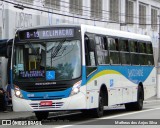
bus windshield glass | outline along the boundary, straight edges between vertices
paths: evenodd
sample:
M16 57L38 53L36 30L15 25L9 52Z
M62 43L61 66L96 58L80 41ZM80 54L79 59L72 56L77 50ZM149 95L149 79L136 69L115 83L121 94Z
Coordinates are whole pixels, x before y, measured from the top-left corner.
M13 69L14 69L14 79L18 81L38 81L48 81L65 80L69 80L74 79L80 77L81 73L81 52L80 41L78 40L62 40L58 41L46 42L41 42L37 43L27 42L22 44L15 45L15 50L14 54L15 54Z

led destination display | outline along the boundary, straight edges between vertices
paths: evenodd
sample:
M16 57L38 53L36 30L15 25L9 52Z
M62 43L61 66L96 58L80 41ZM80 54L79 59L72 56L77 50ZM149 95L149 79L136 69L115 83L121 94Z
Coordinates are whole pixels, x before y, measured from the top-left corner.
M42 29L36 30L38 29L21 31L19 32L19 36L21 40L26 39L46 39L59 38L74 37L74 29L72 28L56 28L58 29L54 28L56 29Z

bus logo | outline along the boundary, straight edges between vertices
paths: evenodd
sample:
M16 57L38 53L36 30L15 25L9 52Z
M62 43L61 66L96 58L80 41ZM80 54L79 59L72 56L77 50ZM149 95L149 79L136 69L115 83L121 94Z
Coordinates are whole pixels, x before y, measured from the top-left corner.
M55 71L46 71L46 80L55 80Z
M114 83L114 80L112 79L110 79L110 87L113 87Z

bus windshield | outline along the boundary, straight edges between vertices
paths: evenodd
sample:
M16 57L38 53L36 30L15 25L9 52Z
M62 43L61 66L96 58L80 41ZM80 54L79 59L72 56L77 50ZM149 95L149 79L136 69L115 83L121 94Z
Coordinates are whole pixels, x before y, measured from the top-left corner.
M13 75L15 80L20 81L38 81L43 81L47 80L48 81L65 80L69 80L74 79L80 77L81 73L81 52L80 41L78 40L68 40L70 41L64 40L59 40L61 41L49 42L41 42L37 43L29 42L19 44L15 46L15 50L14 54L15 54L13 69L14 75Z

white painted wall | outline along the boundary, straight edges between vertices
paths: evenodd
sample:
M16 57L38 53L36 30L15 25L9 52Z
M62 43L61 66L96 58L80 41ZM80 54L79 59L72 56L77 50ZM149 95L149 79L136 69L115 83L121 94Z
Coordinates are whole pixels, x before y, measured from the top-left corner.
M79 18L74 18L66 16L63 16L55 14L49 14L44 12L32 10L33 9L27 9L21 10L16 8L11 4L10 4L0 1L0 27L2 27L2 38L13 38L14 33L16 29L21 28L32 27L39 25L50 25L63 23L80 24L82 23L91 25L100 26L113 29L137 33L151 36L153 42L155 57L155 62L157 62L158 42L158 29L155 31L151 29L151 25L147 25L146 29L139 28L139 25L137 24L132 25L120 26L121 25L116 23L102 22L94 21L81 19ZM146 5L148 18L147 19L147 24L151 24L151 8L153 7L158 9L158 14L160 14L160 8L159 10L160 4L160 0L130 0L134 2L134 14L138 17L139 11L139 3L142 3ZM33 2L33 7L38 9L42 9L48 11L50 11L54 13L58 13L72 16L74 15L67 12L69 12L69 8L64 8L63 6L69 7L69 4L62 2L60 3L61 5L60 11L58 11L50 9L44 9L43 4L39 2L35 2L38 0L35 0L34 4ZM92 0L83 0L83 6L89 7L87 8L83 7L83 16L79 17L86 18L90 18L90 16L87 11L87 15L85 11L86 9L90 12L90 1ZM108 11L109 11L109 0L103 0L103 4L102 6L103 10ZM119 0L121 5L120 9L120 13L126 14L125 13L125 0ZM125 16L121 16L120 18L122 23L125 22ZM109 13L107 14L103 14L103 16L108 18L109 21ZM139 23L139 21L137 17L134 20L135 23ZM69 3L69 0L62 0L64 1ZM9 0L13 2L15 1L13 0ZM79 15L75 15L73 16L78 16ZM30 7L32 7L31 4Z

